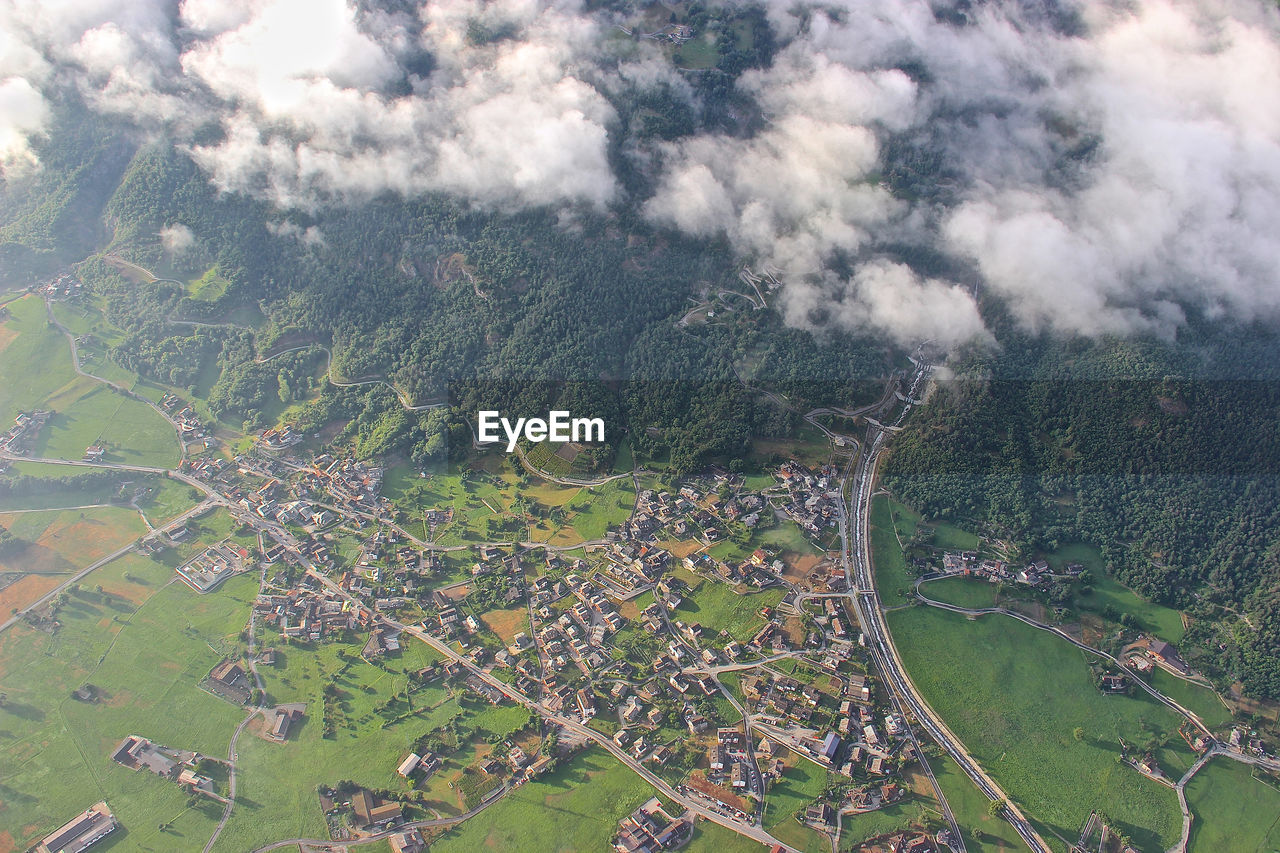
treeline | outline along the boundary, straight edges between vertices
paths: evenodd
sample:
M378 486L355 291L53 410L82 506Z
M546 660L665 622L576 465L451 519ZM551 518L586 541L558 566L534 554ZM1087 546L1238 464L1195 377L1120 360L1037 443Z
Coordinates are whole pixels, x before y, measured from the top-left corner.
M59 477L38 477L22 474L8 473L0 477L0 498L22 498L55 494L69 490L75 490L83 492L119 486L122 476L117 472L105 470L97 470L84 473ZM138 480L140 475L131 475L131 479ZM141 475L143 480L148 475Z

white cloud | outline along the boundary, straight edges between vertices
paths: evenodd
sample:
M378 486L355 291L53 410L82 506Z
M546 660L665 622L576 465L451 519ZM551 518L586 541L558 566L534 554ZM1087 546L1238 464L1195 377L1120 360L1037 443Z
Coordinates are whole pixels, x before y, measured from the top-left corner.
M921 0L832 0L806 9L789 0L766 0L779 49L771 67L742 74L738 94L757 103L765 121L754 134L704 134L626 152L655 178L652 198L633 199L653 221L696 235L724 235L743 256L788 273L781 308L791 322L806 324L820 314L847 326L954 342L985 335L971 288L916 274L897 261L914 246L968 265L978 289L1000 297L1026 328L1088 333L1175 332L1192 310L1243 319L1280 318L1280 235L1280 87L1280 18L1272 6L1236 0L1093 0L1053 7L997 2L939 11ZM223 138L191 150L216 185L268 198L284 208L359 201L383 192L449 191L504 210L535 205L604 209L622 198L609 158L611 135L619 126L610 98L661 85L690 100L692 88L655 45L610 38L611 19L577 0L437 0L381 9L345 0L5 0L0 0L0 154L8 165L31 161L30 139L44 130L58 91L72 85L95 107L164 127L179 140L210 120L222 126ZM894 183L914 169L923 175L916 186Z
M158 235L165 250L174 255L180 255L193 247L196 241L194 234L188 227L180 223L173 223L161 229Z
M48 107L42 95L23 77L11 77L0 82L0 175L13 168L34 163L35 159L29 144L30 137L44 130L48 117Z

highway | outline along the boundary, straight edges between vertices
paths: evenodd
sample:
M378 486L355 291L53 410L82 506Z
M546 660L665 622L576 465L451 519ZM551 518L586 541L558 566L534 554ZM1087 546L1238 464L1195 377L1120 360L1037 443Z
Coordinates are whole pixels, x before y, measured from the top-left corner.
M875 665L891 689L895 706L902 702L925 730L990 799L1005 801L1003 814L1034 853L1050 853L1049 846L1015 805L969 754L961 742L930 709L909 679L886 625L870 558L869 537L871 496L878 459L889 431L885 426L870 424L861 454L846 472L842 485L848 488L851 510L841 503L838 516L842 546L842 561L849 589L847 596L855 613ZM922 360L913 376L907 399L916 399L918 390L930 372L930 366ZM964 849L962 837L944 797L942 803L959 851ZM908 402L894 426L900 422L912 406Z

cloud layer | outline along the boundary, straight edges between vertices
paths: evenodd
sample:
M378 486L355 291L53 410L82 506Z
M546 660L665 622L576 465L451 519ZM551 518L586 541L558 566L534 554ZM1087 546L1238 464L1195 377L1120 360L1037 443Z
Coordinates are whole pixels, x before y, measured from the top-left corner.
M635 204L653 223L697 235L726 237L746 260L784 270L782 312L795 325L833 324L888 334L906 344L929 338L948 344L990 337L978 308L983 295L998 297L1025 328L1089 334L1175 333L1190 313L1273 322L1280 314L1280 235L1280 89L1280 25L1271 6L1239 0L1090 0L1062 7L1001 2L937 11L922 0L766 2L778 52L769 67L742 73L735 86L764 118L752 134L703 132L665 143L629 143L624 150L652 179L644 198L627 197L609 159L620 128L618 94L662 86L697 105L689 84L655 43L618 38L608 12L589 12L576 0L451 0L354 5L343 0L0 0L0 160L7 169L32 160L30 141L47 127L51 99L72 86L95 108L162 125L182 139L216 186L266 197L285 210L361 201L382 192L449 191L499 209L549 205L605 210ZM925 252L943 265L912 268ZM314 246L324 238L283 228Z

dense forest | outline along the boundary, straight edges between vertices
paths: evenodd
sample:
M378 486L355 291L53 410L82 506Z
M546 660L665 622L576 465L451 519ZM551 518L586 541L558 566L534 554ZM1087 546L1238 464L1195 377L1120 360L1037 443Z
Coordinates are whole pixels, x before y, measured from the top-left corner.
M1020 341L1019 356L976 355L957 364L955 379L940 383L928 403L914 414L910 429L896 439L883 470L884 483L904 500L933 517L967 519L1020 546L1026 556L1076 540L1099 544L1109 571L1145 596L1208 618L1243 609L1250 621L1211 618L1197 621L1187 638L1214 656L1223 674L1240 679L1250 694L1280 698L1280 472L1280 384L1271 376L1241 378L1246 364L1275 364L1276 340L1259 330L1245 342L1205 331L1198 347L1165 346L1155 342ZM1272 354L1263 362L1261 348L1269 344Z

